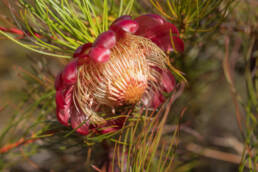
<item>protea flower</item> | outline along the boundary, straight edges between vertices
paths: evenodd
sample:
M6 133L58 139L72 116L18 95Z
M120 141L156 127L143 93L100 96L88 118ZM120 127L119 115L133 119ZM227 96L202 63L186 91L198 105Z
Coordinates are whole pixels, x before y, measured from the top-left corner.
M123 117L107 120L99 115L105 113L112 117L123 110L137 106L144 106L156 108L165 100L163 93L170 93L174 88L176 82L172 74L167 68L168 57L165 52L174 51L183 51L184 45L182 41L179 37L179 33L176 27L158 15L150 14L137 17L133 20L130 16L123 16L114 21L107 31L99 35L94 43L87 43L78 48L73 55L74 59L68 63L62 72L57 76L55 85L56 89L57 119L64 125L67 126L71 125L79 133L86 135L91 131L96 131L100 133L106 133L114 131L121 128L124 122L125 118Z

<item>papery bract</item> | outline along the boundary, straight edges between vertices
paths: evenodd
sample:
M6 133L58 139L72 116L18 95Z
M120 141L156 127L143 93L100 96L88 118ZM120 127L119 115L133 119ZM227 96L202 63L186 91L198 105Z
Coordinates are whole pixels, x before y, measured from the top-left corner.
M88 53L86 51L90 49L92 47L92 43L87 43L77 48L73 55L74 58L78 58L86 56Z
M66 126L69 126L69 123L68 123L71 116L70 112L70 108L69 105L65 105L64 108L58 108L58 106L56 110L57 118L59 121L61 123Z
M128 15L125 15L121 16L115 20L112 24L114 24L122 20L131 20L132 18L132 17Z
M94 47L100 47L109 49L114 47L116 42L116 37L114 32L112 31L107 31L105 32L100 35L99 35L94 44Z
M98 63L103 63L109 60L110 56L110 49L98 47L93 47L95 48L92 48L89 54L89 57L93 60Z
M154 14L146 14L148 15L143 15L136 18L135 17L135 21L139 24L139 28L137 32L136 33L136 34L141 35L143 34L150 29L156 26L163 25L165 22L165 20L159 16Z
M137 22L133 20L127 19L122 19L111 25L111 30L114 27L118 27L125 31L130 33L134 33L138 30L139 26Z
M89 132L89 122L87 118L88 117L83 114L78 113L80 112L74 111L73 115L71 117L71 122L72 128L76 129L77 132L83 135L87 135Z
M55 83L55 88L56 90L60 90L64 88L64 86L62 80L62 73L60 73L56 76Z
M161 78L162 86L163 90L168 93L169 93L174 90L174 89L176 85L176 81L174 77L170 71L163 71L162 74Z
M159 92L155 92L157 93L154 93L151 106L152 107L156 109L157 108L165 101L165 97Z
M74 84L76 82L77 78L77 59L74 60L67 64L62 73L62 78L63 84L70 85Z

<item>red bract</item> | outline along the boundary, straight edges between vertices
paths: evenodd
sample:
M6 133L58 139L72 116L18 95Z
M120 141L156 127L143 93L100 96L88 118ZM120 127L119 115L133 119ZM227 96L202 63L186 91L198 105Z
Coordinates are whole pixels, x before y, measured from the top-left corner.
M175 90L176 82L174 77L167 67L168 58L166 52L175 50L179 52L183 51L184 47L183 41L179 38L179 32L175 26L156 14L147 14L133 19L129 16L123 16L114 21L111 25L108 31L104 32L98 36L94 43L87 43L79 47L75 52L73 61L67 64L62 73L57 75L55 85L56 91L57 118L62 124L67 126L71 125L78 133L86 135L93 131L102 134L110 133L122 128L126 120L126 117L116 117L122 109L124 115L131 108L138 106L145 106L153 108L158 108L165 100L164 93L170 93ZM100 113L105 114L113 120L108 120L100 116Z
M166 22L161 16L154 14L147 14L145 15L141 15L143 16L147 16L150 17L156 21L161 24L164 24ZM139 21L139 23L140 23L140 22ZM140 16L140 17L141 17L141 16Z
M71 116L71 109L70 109L72 101L73 87L72 85L64 90L58 90L56 93L56 103L57 107L56 111L58 120L64 125L67 126L70 124L68 123Z
M161 94L163 93L157 92L155 93L154 93L151 104L152 107L156 109L157 108L165 101L165 97Z
M88 116L85 115L75 110L73 110L73 113L71 117L71 124L74 129L78 128L76 129L77 132L83 135L87 135L89 132L89 123Z
M116 19L112 24L114 24L122 20L131 20L132 18L132 17L128 15L123 15L125 16L122 16Z
M65 108L64 107L66 104L64 96L62 90L57 90L56 93L56 103L57 107L61 108Z
M174 77L170 71L162 71L162 75L161 79L162 85L163 90L167 93L169 93L173 91L176 85L176 81Z
M173 38L172 40L166 36L159 34L159 35L151 39L154 43L155 43L161 48L165 51L171 51L175 50L179 52L183 52L184 50L184 44L182 40L177 36L173 36L172 38Z
M108 61L110 56L110 49L106 48L99 47L95 47L93 48L92 48L89 54L89 57L97 63L103 63Z
M74 58L79 58L84 57L88 54L87 51L88 50L92 47L92 43L87 43L83 45L76 49L76 50L73 55Z
M63 84L67 85L71 85L75 83L77 79L77 60L74 60L72 61L65 66L67 67L65 67L63 72L62 73L62 80Z
M116 22L111 25L111 29L115 27L116 27L120 28L126 32L133 33L134 33L138 30L139 26L137 22L133 20L129 19L122 19Z
M105 32L100 35L99 35L94 44L94 47L100 47L110 49L114 47L116 42L116 37L114 32L112 31L108 31L106 32Z
M148 15L143 15L136 18L135 21L139 23L139 30L135 33L139 35L144 34L150 29L156 26L163 25L165 22L165 20L159 16L154 14L146 14Z
M151 17L149 20L144 20L143 25L144 26L143 29L139 29L136 33L138 35L140 35L150 39L155 43L161 48L165 51L173 51L174 49L179 52L185 51L184 50L184 46L183 42L179 37L179 33L176 27L172 24L167 22L162 24L156 23L154 21ZM152 26L151 23L154 23ZM171 36L172 34L172 38L171 40Z
M60 73L56 76L55 83L55 88L57 91L63 89L64 87L63 88L62 77L62 73Z
M69 120L71 116L70 109L70 108L67 104L64 108L59 108L58 106L56 110L57 118L61 124L66 125L64 126L69 126Z

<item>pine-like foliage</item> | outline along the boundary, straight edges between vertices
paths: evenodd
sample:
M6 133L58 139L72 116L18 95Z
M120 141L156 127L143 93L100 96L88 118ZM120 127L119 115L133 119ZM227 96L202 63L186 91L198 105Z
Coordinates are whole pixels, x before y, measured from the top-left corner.
M257 19L257 14L248 11L248 6L242 1L238 4L231 0L149 0L143 1L123 0L2 0L1 4L9 8L9 17L3 16L8 14L0 14L0 34L24 48L32 50L31 69L20 67L15 68L26 83L23 92L24 97L18 105L11 104L0 106L0 112L6 109L13 109L9 121L0 132L0 170L20 168L23 163L29 164L33 171L53 170L58 171L89 171L116 172L120 171L133 172L143 172L190 171L203 165L200 156L226 161L237 164L239 171L249 170L254 172L257 168L257 104L257 60L254 60L257 55L257 36L257 25L253 24ZM126 118L126 122L122 129L112 133L102 135L94 134L83 136L77 133L71 128L62 126L56 119L54 80L57 73L68 61L79 46L89 42L94 42L98 35L107 30L112 22L118 17L124 15L138 16L145 13L158 13L177 26L180 31L180 35L186 43L186 51L182 54L175 52L169 54L170 62L182 71L189 82L187 83L182 79L176 86L176 91L171 94L165 95L168 99L159 109L143 108L136 108L129 113L123 112L119 115ZM227 153L210 149L216 142L211 138L204 138L200 133L199 114L207 105L206 99L202 97L209 89L214 88L213 84L221 81L221 76L226 78L232 98L239 130L243 150L232 154L231 148ZM239 70L246 74L242 77L246 83L247 96L242 96L234 81L234 73L238 68L230 51L237 47L230 38L230 36L243 38L240 42L243 53L244 59L238 60L238 64L242 65ZM44 157L44 153L51 160L51 164L38 160L37 155ZM173 73L177 74L179 80L184 77L180 71L170 66ZM246 18L240 15L240 10L253 14ZM222 58L214 58L215 51Z

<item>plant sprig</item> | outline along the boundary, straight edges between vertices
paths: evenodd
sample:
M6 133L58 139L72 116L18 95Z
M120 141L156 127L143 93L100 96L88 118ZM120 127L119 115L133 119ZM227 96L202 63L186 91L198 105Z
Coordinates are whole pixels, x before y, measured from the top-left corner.
M16 39L11 34L0 31L0 33L16 43L26 48L41 54L62 58L69 58L76 48L85 43L94 41L99 34L107 30L110 23L120 15L129 14L133 6L134 0L123 0L119 2L118 8L115 0L104 0L103 4L101 0L89 1L91 0L39 0L35 1L29 0L14 0L8 3L12 13L15 14L18 19L17 27L24 31L26 34L26 41Z
M150 0L153 6L165 17L173 22L179 26L180 32L182 36L186 37L190 35L195 32L209 32L213 30L219 26L225 18L228 11L234 1L235 0L177 0L166 0L165 2L161 2L153 0Z

